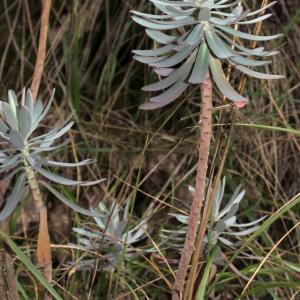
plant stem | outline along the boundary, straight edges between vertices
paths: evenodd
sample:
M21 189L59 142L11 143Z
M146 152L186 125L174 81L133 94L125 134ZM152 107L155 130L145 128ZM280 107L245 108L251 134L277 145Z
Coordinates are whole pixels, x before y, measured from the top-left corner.
M51 6L51 0L43 0L43 9L41 17L40 33L39 38L39 42L37 56L34 73L31 86L31 90L33 97L33 101L36 101L37 96L43 72L46 55L46 46L48 29L49 21L49 17Z
M43 202L41 193L36 178L33 168L28 164L26 157L26 153L25 152L23 159L25 167L28 183L30 187L35 205L36 208L39 214L39 231L37 247L37 251L36 255L38 267L42 268L43 274L48 281L51 282L52 276L52 262L50 244L50 240L48 228L47 210Z
M235 121L236 109L234 106L232 109L232 118L231 116L232 123L231 123L227 139L226 138L225 148L223 152L222 159L220 165L218 166L218 170L214 181L213 188L209 191L207 193L205 204L203 211L201 220L197 234L195 245L195 249L192 260L192 265L189 278L187 285L187 291L188 295L186 295L186 299L190 300L193 299L193 292L192 290L195 284L197 279L198 263L201 257L202 251L201 253L203 241L205 234L209 221L210 215L211 217L211 212L217 189L218 184L219 184L224 167L228 152L230 147L230 142L234 131L235 125Z
M47 209L43 202L41 193L32 167L28 165L26 157L27 153L24 153L24 162L29 184L31 189L35 205L39 214L39 230L37 246L37 252L36 254L38 266L43 269L43 273L47 280L51 283L52 275L52 264L50 242L47 215ZM40 29L38 50L34 73L31 86L31 90L33 97L33 101L36 101L40 85L45 63L46 55L47 38L49 23L49 18L51 7L51 0L43 0L43 5ZM47 293L44 296L45 300L50 298Z
M195 192L191 209L190 214L186 238L185 240L184 249L180 261L178 270L176 274L175 285L172 296L173 300L181 299L182 292L184 287L185 280L193 252L200 214L205 195L205 184L208 165L209 151L211 139L212 125L212 83L210 78L209 75L201 86L202 107L200 117L201 125L201 131L199 139L199 153Z
M189 300L191 300L193 296L193 292L192 289L196 282L197 270L197 266L199 261L201 257L201 244L204 237L208 222L213 201L214 197L215 199L216 188L221 178L222 173L224 168L225 161L229 150L230 142L232 138L236 120L236 107L232 106L230 121L231 120L230 130L225 144L225 148L222 154L222 158L221 163L218 169L216 177L214 181L212 192L207 192L207 199L203 214L197 235L195 249L192 262L191 275L189 279L186 298ZM246 80L244 74L243 75L240 81L239 90L240 94L244 92ZM262 22L256 24L254 32L258 36L261 30ZM263 0L261 6L262 7L266 6L269 2L269 0ZM250 45L254 48L256 47L257 41L252 41L254 42ZM266 11L262 11L259 16L262 16Z

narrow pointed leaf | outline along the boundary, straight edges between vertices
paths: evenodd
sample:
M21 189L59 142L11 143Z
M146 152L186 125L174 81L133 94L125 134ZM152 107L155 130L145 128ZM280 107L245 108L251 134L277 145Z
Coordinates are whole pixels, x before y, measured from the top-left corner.
M234 67L245 74L249 75L249 76L261 79L270 79L268 80L282 79L285 77L281 75L277 75L262 73L258 72L250 69L244 66L238 65L237 65Z
M223 72L222 67L220 61L210 56L209 61L210 67L212 74L213 78L215 82L222 94L232 101L243 102L248 102L248 100L241 95L235 91L226 78Z
M164 44L169 44L175 41L176 39L176 37L168 35L159 31L155 30L148 29L147 28L146 33L150 38L159 43Z
M23 137L22 136L19 131L12 129L11 129L9 133L9 137L10 141L11 144L18 149L23 149L25 146L25 141Z
M234 36L253 41L267 41L272 40L283 37L283 35L282 34L266 36L262 36L254 35L242 32L231 28L226 26L218 25L214 25L221 30Z
M254 227L238 232L226 232L226 235L237 236L243 236L248 235L256 231L259 227L257 226L255 227Z
M239 64L237 65L253 66L251 67L263 66L271 63L271 61L259 61L246 58L238 54L233 57L232 57L228 60L234 65Z
M28 139L27 138L31 131L32 120L30 111L28 107L24 106L22 106L19 112L19 128L20 132L24 139Z
M193 84L198 84L203 83L208 73L209 63L209 52L207 46L203 43L199 49L192 73L189 79L189 82Z
M39 118L41 115L43 111L43 105L41 100L39 98L35 103L33 109L32 118L33 122L36 122Z
M65 204L74 210L84 215L90 216L93 217L99 217L99 214L83 208L70 200L55 189L45 182L41 181L41 184L47 188L51 193Z
M141 106L140 105L140 109L146 110L150 110L158 108L165 106L169 104L175 100L185 91L188 86L188 85L182 82L178 82L164 93L158 96L154 97L150 99L150 103L147 103Z
M18 103L16 95L13 90L9 90L8 93L8 98L10 107L15 117L16 119L17 117L17 111Z
M0 132L4 134L8 134L7 133L9 129L5 124L6 123L3 123L0 119Z
M263 217L262 217L259 219L249 223L237 224L232 225L232 227L238 227L240 228L253 226L257 224L266 218L266 216L265 216Z
M25 105L28 109L31 115L33 114L33 97L30 89L28 89L26 93L25 102L23 105Z
M48 160L44 161L46 162L42 164L44 165L54 166L61 167L74 167L85 166L94 163L95 161L91 159L87 159L87 160L82 161L78 163L67 163L54 161Z
M213 32L210 30L205 30L205 36L209 46L214 54L218 57L222 59L225 59L234 56L234 54L232 50Z
M18 122L16 117L9 104L4 102L1 102L1 109L2 111L6 121L11 128L15 130L18 130Z
M195 60L195 58L196 52L194 52L188 60L180 67L176 70L171 73L168 77L153 84L143 87L144 92L145 91L156 91L164 89L169 87L174 84L178 81L184 81L187 77L187 76L190 71Z
M7 157L6 158L3 162L4 163L1 163L0 167L4 169L8 169L10 168L18 162L21 156L21 154L17 154L12 157L11 158Z
M197 22L191 18L187 17L187 18L174 21L168 21L170 22L162 21L157 21L144 19L136 16L132 16L132 19L137 23L145 27L151 29L162 30L166 30L175 29L184 26L196 24Z
M199 24L195 26L195 27L187 37L184 41L186 43L190 45L198 45L201 41L203 38L204 25L203 24Z
M5 206L4 207L0 214L0 221L2 221L6 219L14 210L19 202L26 196L28 192L28 188L25 188L26 176L27 175L23 174L18 177L18 178L10 195L7 197Z
M64 185L71 186L81 185L85 182L81 181L77 181L65 178L59 175L53 173L49 171L42 168L36 167L35 166L35 170L44 177L56 183Z
M176 46L171 44L168 45L160 48L159 48L152 50L133 50L132 52L137 55L140 56L150 56L148 57L158 56L169 53L170 51L174 50Z
M181 49L175 54L163 60L157 62L151 63L151 66L158 68L167 68L172 67L180 63L190 55L193 51L194 47L192 46L186 46Z
M41 120L43 120L45 116L46 116L50 109L54 99L55 89L54 89L51 96L49 101L47 105L42 113L36 120L33 127L33 130L37 127Z

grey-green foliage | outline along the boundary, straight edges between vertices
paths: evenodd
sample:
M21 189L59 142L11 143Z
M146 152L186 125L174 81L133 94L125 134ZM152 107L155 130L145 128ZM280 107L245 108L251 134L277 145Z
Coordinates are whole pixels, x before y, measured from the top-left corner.
M0 101L0 138L2 139L0 155L0 172L7 179L16 176L15 183L11 193L6 200L6 203L0 215L0 221L4 219L10 215L18 204L27 194L29 181L27 170L32 170L34 175L38 175L42 178L46 179L56 184L70 186L78 185L83 186L87 186L96 184L102 181L86 182L68 179L49 171L48 167L75 167L84 166L92 163L93 161L89 159L78 163L67 163L50 160L47 153L59 149L69 143L70 139L65 140L62 144L55 144L57 140L67 133L74 123L68 118L61 127L53 129L46 133L38 136L33 136L34 131L36 130L50 109L53 99L54 91L50 100L45 108L39 98L34 104L31 91L23 89L22 99L19 105L16 94L10 89L8 93L8 103ZM89 215L95 215L95 214L76 205L56 190L53 186L42 180L41 179L40 183L59 199L76 211Z
M134 50L135 59L152 67L158 75L165 78L155 83L145 86L143 90L151 92L163 92L157 96L150 98L150 102L141 106L142 109L148 110L160 108L172 102L180 96L190 84L198 84L203 83L209 71L214 81L222 94L242 107L248 100L233 89L222 70L222 62L226 62L226 66L231 65L244 74L261 79L278 79L284 76L266 74L255 71L254 68L271 64L269 58L279 52L275 51L268 51L261 47L250 49L245 47L239 40L245 40L258 42L263 41L269 41L281 37L281 35L263 36L252 35L235 29L235 26L252 25L269 18L272 14L259 15L266 9L274 5L276 1L272 2L264 7L252 12L243 8L241 1L223 0L216 1L212 0L176 0L172 1L166 0L150 0L160 14L149 14L136 11L132 11L134 21L146 28L146 34L157 43L163 45L153 50Z
M99 269L104 270L113 270L118 264L121 256L124 255L124 258L129 259L136 256L141 249L132 246L147 238L148 222L153 210L152 206L149 207L141 218L134 225L129 222L129 209L130 201L127 201L126 206L124 209L120 207L116 201L112 201L108 207L100 202L98 210L91 208L91 212L99 215L94 217L95 223L94 228L86 225L82 228L78 227L72 229L79 235L78 242L80 247L85 250L100 251L103 260L99 265ZM88 255L88 258L76 263L76 267L82 270L93 269L96 261L96 257L92 255Z
M232 240L251 234L258 228L257 224L262 221L265 217L259 219L249 223L238 223L236 215L239 209L239 205L245 195L245 191L241 189L241 185L236 189L228 202L221 209L226 183L225 177L219 185L218 185L209 224L207 229L207 233L204 240L205 243L212 247L216 245L223 245L231 247L235 247L240 242ZM165 244L180 251L183 249L183 245L187 229L189 218L188 216L180 214L169 214L176 218L181 225L177 230L171 230L163 229L161 235ZM194 194L194 189L190 187L190 191Z

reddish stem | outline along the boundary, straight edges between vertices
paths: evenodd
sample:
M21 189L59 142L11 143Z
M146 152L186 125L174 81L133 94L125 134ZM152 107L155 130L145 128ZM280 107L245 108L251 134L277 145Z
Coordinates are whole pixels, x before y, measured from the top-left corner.
M202 109L200 118L201 122L201 131L199 139L199 153L195 192L191 209L190 214L186 238L185 241L184 248L176 275L175 283L175 287L173 291L172 299L175 300L181 299L182 292L184 287L186 277L194 248L200 215L205 195L205 184L208 165L209 151L211 139L212 125L212 83L209 75L201 86L202 99Z

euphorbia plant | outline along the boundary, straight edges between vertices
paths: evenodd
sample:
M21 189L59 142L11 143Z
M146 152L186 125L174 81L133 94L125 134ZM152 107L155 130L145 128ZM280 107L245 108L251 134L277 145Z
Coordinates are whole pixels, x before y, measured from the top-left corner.
M238 93L231 85L224 73L223 67L232 66L237 70L249 76L261 79L278 79L283 77L279 75L272 75L259 72L253 69L270 64L269 58L277 53L277 51L267 51L263 47L253 48L247 48L242 43L242 39L257 42L274 40L282 35L262 36L246 33L236 28L246 25L252 25L267 19L271 14L261 15L265 10L276 3L275 1L255 11L244 10L241 1L223 0L216 1L212 0L150 0L160 14L151 14L133 11L133 20L146 28L146 34L157 43L163 46L152 50L135 50L135 59L152 67L157 74L164 78L155 83L143 87L145 91L161 93L150 98L150 102L142 105L141 109L150 110L163 107L176 100L192 83L201 85L202 94L201 109L201 133L199 139L199 156L195 192L190 214L188 228L185 243L176 277L175 286L173 296L176 300L182 292L188 268L192 255L201 209L205 195L205 185L211 136L212 104L212 80L223 95L233 102L235 106L242 107L247 103L248 99Z
M0 102L0 133L1 143L3 148L0 152L0 173L4 173L6 178L16 177L11 193L7 199L4 207L0 213L0 221L6 219L14 210L19 202L26 197L29 189L40 216L39 235L37 249L37 258L38 262L44 269L44 274L50 281L51 277L51 257L50 248L44 246L49 244L49 238L47 220L47 214L40 188L40 186L44 186L57 198L74 210L89 216L98 216L98 214L82 208L72 202L53 187L53 183L58 185L73 186L87 186L99 183L103 180L89 182L77 181L65 178L50 171L48 167L79 167L93 163L93 160L87 160L77 163L67 163L51 160L48 156L50 151L50 153L63 147L69 143L70 139L65 140L62 144L56 144L57 140L68 132L74 123L68 118L61 127L52 129L47 133L40 135L35 135L36 131L48 112L51 106L54 94L54 92L45 109L40 98L34 103L31 91L23 89L21 102L19 103L16 95L11 89L8 93L8 102ZM52 184L47 183L44 179L52 182Z
M239 209L239 206L245 195L245 190L241 190L241 186L237 187L229 200L224 206L224 195L226 184L226 178L224 178L221 183L218 184L216 194L213 203L213 208L208 226L206 232L205 238L203 241L202 247L206 248L209 251L216 246L221 246L233 248L239 246L240 243L233 240L252 234L258 227L257 226L265 217L256 220L249 223L243 223L237 222L238 218L237 213ZM173 248L182 253L183 244L182 241L184 241L183 236L186 232L189 219L189 216L177 213L170 213L169 215L175 218L181 225L177 228L175 230L163 229L161 235L163 241L168 247ZM194 194L194 188L189 187L191 193Z
M130 214L129 210L131 201L127 201L125 208L119 206L119 205L115 199L107 206L101 202L97 209L91 207L91 211L99 215L93 219L97 223L93 226L88 226L91 224L83 224L85 226L73 228L73 231L79 235L78 242L80 249L84 250L88 257L88 258L75 263L76 269L83 270L94 270L97 263L97 258L93 255L89 255L89 251L100 251L101 257L98 269L106 271L114 271L119 265L123 258L126 260L131 260L137 257L140 252L146 251L146 249L133 247L148 237L146 233L149 226L148 222L153 212L153 207L151 206L146 210L141 219L138 219L136 223L132 224L130 221Z

